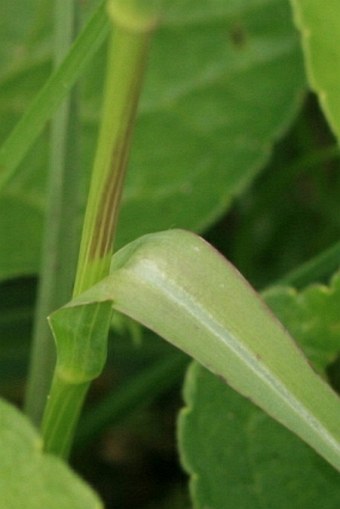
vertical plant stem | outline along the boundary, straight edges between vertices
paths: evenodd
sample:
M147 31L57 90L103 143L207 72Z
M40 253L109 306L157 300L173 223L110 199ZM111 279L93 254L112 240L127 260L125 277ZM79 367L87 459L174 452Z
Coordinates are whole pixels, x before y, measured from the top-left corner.
M117 221L118 212L133 129L149 46L150 39L154 23L131 26L118 22L110 35L107 70L102 119L84 223L75 285L73 295L76 296L99 281L108 274ZM63 378L63 370L58 368L58 363L53 380L51 392L43 419L43 434L46 451L65 457L68 455L73 437L73 432L79 416L79 409L90 382L83 383L81 375L77 377L78 382ZM91 333L95 336L98 326L93 319ZM64 406L60 401L61 392L68 403ZM107 341L106 333L102 339L103 343ZM75 335L78 342L84 339Z
M55 345L46 319L50 312L69 300L72 290L79 240L79 226L77 222L79 204L76 197L78 185L75 123L76 113L75 95L67 99L59 109L51 124L47 211L46 216L38 297L34 325L33 341L26 399L26 411L34 423L39 426L50 385L55 363ZM65 0L55 0L55 27L54 62L55 68L62 61L70 46L74 37L76 12L75 1Z
M104 96L103 115L101 128L90 188L85 218L76 279L74 290L75 297L108 274L122 189L136 111L149 43L149 33L134 33L118 26L111 38L109 52L106 87Z
M45 450L64 458L68 457L74 434L83 403L89 386L88 382L76 384L70 384L61 377L55 375L51 389L51 403L49 406L49 412L45 413L43 424L44 446Z

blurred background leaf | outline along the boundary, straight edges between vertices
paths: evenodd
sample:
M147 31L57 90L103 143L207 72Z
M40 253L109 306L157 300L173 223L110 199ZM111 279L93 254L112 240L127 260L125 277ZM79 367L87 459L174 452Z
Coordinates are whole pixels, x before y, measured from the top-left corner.
M272 420L257 408L198 365L193 363L187 374L185 389L185 399L187 406L181 413L179 433L183 464L191 476L191 491L194 509L228 509L233 506L242 509L257 508L285 509L289 499L289 506L295 509L337 509L339 505L340 491L338 473L327 464L303 443L285 429Z
M1 399L0 401L0 445L2 453L0 461L0 482L1 504L4 509L9 509L15 507L24 507L28 509L38 509L45 506L51 509L99 509L103 506L95 493L60 460L50 455L43 455L42 450L42 441L28 420L16 409Z
M124 201L118 245L147 231L171 227L188 227L202 231L258 288L264 287L338 240L340 232L339 207L340 180L338 150L314 98L308 97L301 109L305 88L298 38L292 24L288 0L185 0L174 0L171 16L154 41L146 86L144 90ZM178 392L181 376L180 371L168 393L149 394L152 404L129 410L121 422L107 423L85 453L77 452L74 461L82 475L99 488L108 507L173 507L187 509L186 478L179 469L174 438L174 419L181 402ZM50 73L51 8L48 0L30 0L14 2L3 0L1 4L0 55L0 139L4 140ZM47 164L48 138L46 133L32 149L0 201L0 279L38 273L42 219L45 202L45 169ZM8 281L0 285L0 321L1 393L20 403L26 367L36 281L32 278ZM93 412L97 404L173 353L163 341L147 335L137 346L124 331L111 342L107 370L92 388L87 411ZM104 47L81 80L82 137L81 141L84 197L95 145L105 56ZM241 410L253 424L248 436L254 436L259 428L274 437L276 431L270 431L257 410ZM328 490L326 509L338 509L333 499L339 494L326 472L327 481L316 485L321 492ZM323 366L333 358L333 346L321 353L319 340L315 351ZM293 306L295 299L285 290L274 298ZM85 0L80 3L86 17L99 1ZM313 508L307 504L313 492L310 487L299 509ZM260 458L256 444L252 444L252 457ZM287 481L294 487L294 471ZM273 445L286 439L273 437ZM310 452L298 451L299 459ZM305 299L303 292L296 298Z
M311 285L302 292L298 292L292 288L284 287L275 287L263 294L268 305L272 308L276 315L297 341L314 367L320 374L324 373L329 365L335 362L340 351L340 317L339 313L340 303L340 272L333 276L329 286L321 285Z
M340 3L336 0L330 0L324 4L314 0L291 0L292 8L297 27L299 28L304 52L304 59L311 88L317 93L321 107L330 125L338 140L340 139L340 103L338 90L340 85L339 71L340 61Z
M251 0L225 5L221 1L213 0L199 6L190 0L182 8L175 6L172 14L154 39L145 91L141 103L118 234L118 244L121 245L146 232L173 227L182 227L202 231L224 213L234 197L246 188L267 162L273 142L288 128L303 101L304 79L297 37L290 18L289 6L285 0L272 0L266 3ZM13 258L11 266L0 253L0 273L7 277L36 272L39 266L40 232L39 215L43 214L46 155L44 148L48 143L45 139L37 143L2 196L1 201L7 200L6 208L9 218L13 207L13 223L0 223L0 238L8 238L11 229L13 238L7 240L8 248L14 251L19 239L24 240L19 261ZM82 85L83 153L82 168L87 176L93 157L100 106L105 51L101 51L88 71ZM23 207L22 188L33 209L19 210L29 218L33 216L31 227L35 235L29 235L29 224L22 228L15 218L15 209ZM4 107L8 108L6 118L10 118L8 107L20 98L21 76L19 72L18 79L8 91ZM32 93L33 83L28 87L27 83L43 75L33 70L26 76L24 88ZM20 100L20 111L27 105L30 94L26 93L26 101ZM39 44L45 48L46 42L43 36ZM25 46L25 39L19 42Z

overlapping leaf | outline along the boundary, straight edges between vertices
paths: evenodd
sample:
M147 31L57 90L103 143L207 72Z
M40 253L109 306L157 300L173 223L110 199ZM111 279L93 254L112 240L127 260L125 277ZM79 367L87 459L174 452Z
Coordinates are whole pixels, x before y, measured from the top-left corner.
M36 509L46 508L51 509L101 509L102 505L99 499L84 482L79 479L60 459L47 455L43 455L41 439L26 418L17 409L0 399L0 447L1 451L0 464L0 496L2 509L11 509L15 508Z
M340 498L338 475L310 449L246 400L227 387L198 365L194 365L188 372L185 388L185 399L187 406L181 413L179 432L183 463L191 476L191 489L195 509L226 509L230 507L284 509L288 499L291 509L313 508L337 509ZM315 366L323 372L328 364L334 360L340 351L340 323L339 318L340 296L340 277L338 273L333 279L330 286L313 285L300 293L291 288L274 288L264 294L267 302L298 341Z
M242 394L249 398L308 443L336 468L340 470L340 442L339 437L340 409L338 397L312 370L288 334L233 266L200 238L184 230L172 230L144 236L126 246L113 257L110 274L96 285L51 315L50 322L56 339L58 354L57 373L70 384L86 382L98 375L105 359L106 327L110 318L110 306L143 324L191 356Z
M185 399L187 406L181 413L179 432L183 464L191 476L190 485L194 509L228 509L236 507L240 509L286 509L289 500L289 507L293 509L338 509L340 497L339 475L309 448L286 430L203 368L194 363L188 371L185 386Z
M328 365L335 361L340 351L340 273L336 273L329 286L321 285L312 285L300 293L292 288L282 287L274 288L264 293L266 301L290 332L299 342L306 355L317 369L322 373Z

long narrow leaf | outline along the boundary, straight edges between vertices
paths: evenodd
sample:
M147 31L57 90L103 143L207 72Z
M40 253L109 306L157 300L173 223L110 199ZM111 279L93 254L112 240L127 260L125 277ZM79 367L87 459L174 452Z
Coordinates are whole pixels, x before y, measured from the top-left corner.
M66 313L69 326L72 322L72 309L79 318L79 306L91 309L94 303L112 301L115 309L142 323L179 348L186 352L299 436L315 449L335 467L340 471L340 406L338 398L328 385L315 374L291 338L255 292L232 265L203 240L195 235L181 230L173 230L166 232L148 235L126 246L113 257L110 276L50 317L52 328L59 331ZM77 355L70 360L64 355L59 367L61 371L77 373ZM87 347L86 338L80 338L79 351L82 339Z
M109 27L109 22L105 12L105 4L103 0L74 43L70 51L59 67L51 76L38 94L30 107L0 148L0 191L12 176L30 147L42 131L46 123L70 90L107 35Z

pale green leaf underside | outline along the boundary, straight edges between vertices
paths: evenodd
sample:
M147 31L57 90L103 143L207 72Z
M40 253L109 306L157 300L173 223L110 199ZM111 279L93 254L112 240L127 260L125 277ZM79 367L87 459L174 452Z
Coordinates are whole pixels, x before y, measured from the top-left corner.
M340 85L340 2L337 0L329 0L325 1L315 0L291 0L296 23L301 33L304 52L307 70L311 86L319 96L320 103L332 128L339 141L340 137Z
M1 509L99 509L103 507L97 496L59 459L42 453L42 441L27 419L16 409L0 399L0 491Z
M79 308L92 310L95 303L113 301L114 308L140 322L186 352L297 434L340 470L340 407L338 397L313 371L287 333L239 273L220 255L203 240L191 233L180 230L172 230L145 236L122 249L113 258L110 276L77 299L51 316L51 323L55 330L62 330L64 318L70 323L70 314L74 308L75 316L79 317ZM77 376L77 356L73 361L61 356L64 360L57 365L60 375L70 378L70 374L74 373L75 381L81 381ZM84 332L79 340L84 342Z
M202 231L227 209L233 196L245 189L267 161L273 143L286 129L296 113L304 91L304 77L297 39L286 0L239 0L235 1L213 0L202 1L173 2L169 16L155 36L152 46L149 66L137 124L118 231L117 245L121 246L142 234L171 227L179 227ZM82 148L85 154L80 167L90 169L96 139L98 114L100 110L104 54L103 50L96 57L84 80L83 131ZM39 247L40 231L34 217L30 226L17 224L11 228L0 214L0 244L6 243L9 250L16 251L29 227L36 232L31 241L32 254L28 253L29 240L25 241L20 260L13 259L10 268L0 250L0 273L10 276L39 271ZM25 196L35 204L36 212L42 216L44 207L44 182L47 163L36 152L42 148L40 143L32 151L33 165L25 160L16 176L6 189L1 200L16 200L6 208L8 217L22 204L22 196L16 193L28 171L40 178L35 187L25 188ZM17 77L5 91L0 88L1 135L8 134L18 114L26 110L33 95L36 68L22 77L18 63ZM29 51L25 63L25 69L30 69ZM31 87L26 95L21 91L25 84ZM30 221L30 212L26 211L26 223ZM30 47L21 39L23 47Z
M231 507L259 509L286 509L288 500L291 509L337 509L339 505L340 489L338 477L334 470L318 458L312 450L269 418L252 404L221 383L203 368L196 365L191 367L187 374L184 393L186 406L180 414L179 427L179 439L182 462L189 474L191 494L196 508L227 509ZM313 285L300 292L288 287L275 287L263 294L267 303L298 342L317 369L324 373L327 365L334 361L340 350L340 322L339 318L340 296L340 274L333 276L330 286Z

